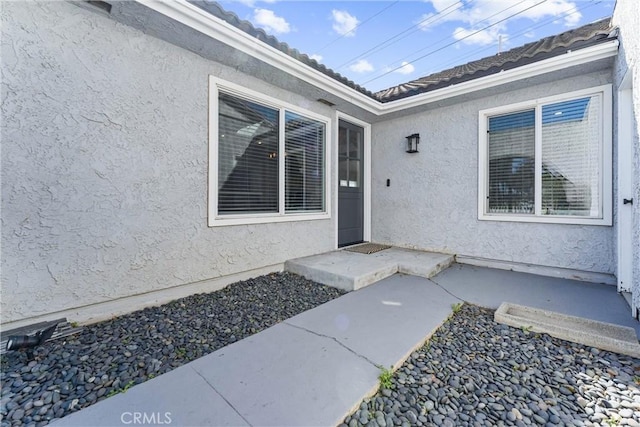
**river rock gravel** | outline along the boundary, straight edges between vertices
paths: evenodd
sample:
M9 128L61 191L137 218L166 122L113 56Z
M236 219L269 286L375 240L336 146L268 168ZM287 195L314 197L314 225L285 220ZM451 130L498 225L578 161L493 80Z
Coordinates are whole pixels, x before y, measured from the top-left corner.
M2 371L1 376L0 408L1 426L41 426L161 374L342 295L343 291L315 283L290 273L276 273L233 284L214 293L199 294L176 300L165 305L149 308L85 327L79 334L49 342L36 349L35 361L28 362L23 352L8 352L0 358Z
M465 304L455 315L440 328L423 347L413 353L393 376L390 388L381 388L375 396L364 400L356 411L345 419L341 427L347 426L390 427L396 425L441 426L521 426L531 425L550 426L640 426L640 360L557 339L549 336L499 324L493 321L493 310Z

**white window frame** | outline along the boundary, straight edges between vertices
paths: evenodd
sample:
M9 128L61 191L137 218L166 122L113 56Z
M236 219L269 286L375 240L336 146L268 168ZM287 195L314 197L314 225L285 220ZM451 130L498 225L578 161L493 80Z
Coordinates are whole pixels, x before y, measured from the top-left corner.
M279 100L230 82L209 75L209 124L208 161L209 165L208 174L208 227L251 224L331 219L331 140L332 136L331 127L331 119L300 107ZM325 175L324 188L324 210L320 212L301 212L285 213L285 156L279 154L279 183L278 187L279 201L279 211L271 213L241 214L229 214L219 215L218 210L218 164L219 94L221 92L235 96L279 110L280 123L284 122L285 110L324 123L325 127L324 160ZM284 126L280 126L279 145L280 153L284 152Z
M478 220L520 222L593 225L612 226L612 199L613 195L612 176L613 172L612 157L612 85L608 84L549 97L542 98L479 111L478 192ZM570 100L587 96L601 96L602 102L600 138L600 183L601 189L599 205L601 210L601 216L597 218L559 215L555 216L543 215L539 212L541 203L541 171L542 129L541 110L543 105ZM535 174L536 198L535 202L536 210L535 214L488 213L489 173L487 128L489 117L499 115L518 112L527 109L535 109L535 139L536 167Z

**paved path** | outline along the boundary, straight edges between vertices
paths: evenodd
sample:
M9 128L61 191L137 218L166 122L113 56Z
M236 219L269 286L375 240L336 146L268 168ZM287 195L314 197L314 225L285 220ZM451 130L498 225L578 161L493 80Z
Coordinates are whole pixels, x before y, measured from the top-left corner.
M518 272L457 264L453 264L451 267L431 279L455 295L468 302L489 308L497 309L502 302L510 302L579 317L631 327L640 335L640 322L632 318L629 306L613 285L606 285L552 277L548 277Z
M396 274L375 284L343 296L153 379L55 422L54 426L109 426L138 425L213 426L217 425L336 426L365 397L377 391L379 367L399 366L412 351L423 343L451 314L451 306L459 301L433 282L424 278Z
M133 425L216 426L335 426L367 396L376 392L380 365L397 367L441 325L452 312L452 305L462 300L495 309L504 301L517 303L627 326L640 330L640 325L630 317L629 308L613 286L601 285L513 272L455 264L432 279L396 274L369 286L345 295L224 348L55 422L54 426L114 426Z

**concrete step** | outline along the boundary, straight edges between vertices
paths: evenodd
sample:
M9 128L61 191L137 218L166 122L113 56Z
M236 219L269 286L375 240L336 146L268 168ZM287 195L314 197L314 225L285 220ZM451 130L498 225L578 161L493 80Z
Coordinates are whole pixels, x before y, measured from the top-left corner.
M311 280L348 291L357 290L397 273L403 273L421 277L430 278L449 266L454 262L454 255L427 252L394 247L372 254L364 254L340 250L312 256L285 261L285 270L294 273L301 275Z
M500 305L494 316L496 322L515 327L526 328L534 332L546 333L557 338L590 346L605 350L640 358L640 345L635 330L632 328L568 315L546 310L519 305L505 302Z

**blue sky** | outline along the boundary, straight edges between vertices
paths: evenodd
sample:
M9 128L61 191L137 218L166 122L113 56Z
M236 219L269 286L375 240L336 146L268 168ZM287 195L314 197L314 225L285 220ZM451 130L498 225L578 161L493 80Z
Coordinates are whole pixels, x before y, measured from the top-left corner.
M559 33L611 15L616 0L512 0L328 1L228 0L220 2L223 7L277 38L372 91L380 90L442 70L519 46L546 36Z

